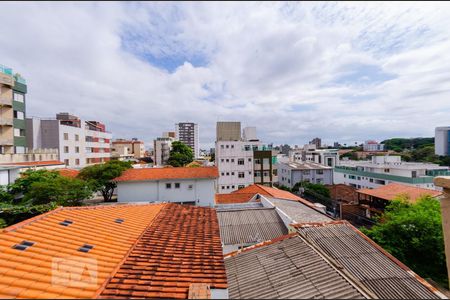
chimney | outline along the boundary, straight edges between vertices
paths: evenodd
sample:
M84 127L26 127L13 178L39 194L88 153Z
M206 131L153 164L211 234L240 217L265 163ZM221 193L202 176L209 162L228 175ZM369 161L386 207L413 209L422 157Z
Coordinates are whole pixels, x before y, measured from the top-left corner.
M447 267L449 281L450 283L450 176L439 176L434 179L434 184L439 187L443 187L443 197L441 200L441 205L442 223L444 239L445 247L445 252Z

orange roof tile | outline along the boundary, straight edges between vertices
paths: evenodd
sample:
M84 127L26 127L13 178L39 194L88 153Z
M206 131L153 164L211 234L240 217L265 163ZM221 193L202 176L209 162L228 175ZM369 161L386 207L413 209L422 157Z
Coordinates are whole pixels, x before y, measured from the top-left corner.
M386 200L394 200L398 196L404 194L408 196L411 202L415 202L420 197L425 195L429 195L433 197L436 197L442 194L440 191L432 190L406 185L395 183L391 183L374 189L365 189L357 190L358 193L368 195Z
M233 192L232 193L240 194L243 193L248 193L259 194L267 196L270 196L274 198L277 198L289 200L298 200L303 199L287 191L282 190L280 189L269 187L257 184L253 184L246 187Z
M101 294L100 298L128 298L132 297L147 298L170 298L187 299L190 285L194 283L207 283L213 288L227 289L227 281L223 259L218 220L214 209L209 208L168 204L161 212L134 247L125 261L117 272L110 280Z
M79 171L74 169L64 168L62 169L55 169L55 171L61 173L59 174L65 177L76 178L79 173Z
M15 298L93 298L100 287L120 264L129 251L131 247L139 238L142 233L164 206L164 204L150 204L146 205L123 205L68 208L61 208L6 228L0 231L0 297ZM62 267L70 267L70 263L87 266L88 270L92 266L92 262L96 262L97 280L83 283L78 281L78 286L68 286L64 279L68 273L64 273ZM25 241L29 241L35 244L22 251L11 248ZM94 246L89 252L85 253L77 250L86 243ZM67 226L59 225L64 219L74 222ZM124 223L115 223L116 218L124 219ZM58 265L62 271L58 272Z
M23 162L19 162L5 163L1 163L0 165L23 166L38 166L57 165L62 165L65 163L60 161L54 160L51 161L41 161Z
M215 203L218 204L224 204L241 203L245 203L250 201L255 195L254 193L230 193L228 194L216 194L215 197Z
M123 174L114 180L119 182L128 181L142 181L151 180L174 179L197 178L217 178L219 175L217 167L199 167L195 168L183 167L179 167L175 168L152 168L130 169L126 170Z

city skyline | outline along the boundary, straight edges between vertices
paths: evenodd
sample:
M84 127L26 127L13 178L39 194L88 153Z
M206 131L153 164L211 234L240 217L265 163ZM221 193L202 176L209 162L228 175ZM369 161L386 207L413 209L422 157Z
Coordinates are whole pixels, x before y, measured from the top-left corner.
M415 3L378 5L374 3L318 3L194 3L67 3L63 5L48 3L3 3L4 16L0 21L0 31L7 42L0 49L1 63L10 67L28 80L27 116L49 116L66 111L87 119L99 119L108 126L116 138L140 138L147 145L164 131L171 130L174 123L188 121L198 123L200 128L200 148L209 149L214 143L216 121L241 121L243 126L256 126L258 137L265 143L301 145L318 136L329 145L335 141L351 144L369 139L382 140L387 138L433 136L435 127L448 125L450 91L445 86L449 76L450 48L447 30L450 24L449 3Z

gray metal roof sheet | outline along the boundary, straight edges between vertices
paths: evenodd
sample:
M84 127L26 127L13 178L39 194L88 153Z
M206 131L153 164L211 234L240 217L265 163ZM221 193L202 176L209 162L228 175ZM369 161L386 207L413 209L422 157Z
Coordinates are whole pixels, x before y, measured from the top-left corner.
M333 219L318 211L300 202L288 200L273 198L266 197L267 199L297 223L316 222L323 222L332 221Z
M304 227L298 229L300 233L304 234L305 238L321 249L328 255L339 263L351 274L357 278L370 290L380 298L387 299L436 299L440 298L406 270L402 268L359 234L349 225L345 224L329 224L317 227Z
M217 210L217 214L219 222L222 243L225 245L254 244L265 241L287 234L288 231L275 209L271 208L261 208L257 209L251 209L237 210L233 209L229 210Z
M315 250L297 235L268 245L262 246L225 258L225 263L229 288L230 299L243 299L258 298L263 299L276 298L280 299L293 298L301 299L312 298L360 299L366 297L345 277Z

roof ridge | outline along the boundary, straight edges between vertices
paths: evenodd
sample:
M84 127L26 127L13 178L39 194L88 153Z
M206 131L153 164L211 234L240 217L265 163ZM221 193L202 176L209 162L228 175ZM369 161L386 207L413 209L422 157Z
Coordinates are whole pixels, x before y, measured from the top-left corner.
M250 246L243 249L231 252L226 255L224 255L224 258L233 257L241 253L247 252L261 247L273 244L277 242L292 238L298 236L298 232L295 232L288 234L277 237L273 239L269 240Z
M121 267L134 249L143 236L152 225L164 209L165 209L171 204L169 203L164 203L160 210L143 230L139 236L132 245L122 259L113 270L100 286L95 293L92 298L94 299L98 298L105 289L108 284L115 275L120 269Z

